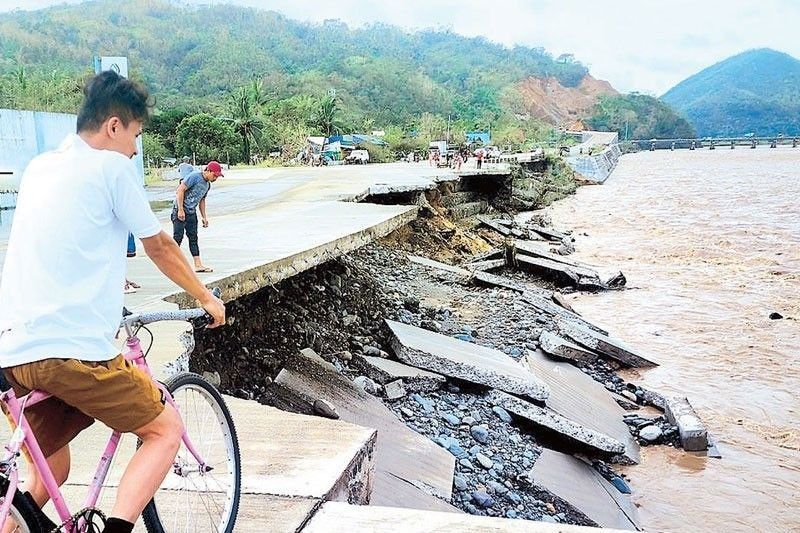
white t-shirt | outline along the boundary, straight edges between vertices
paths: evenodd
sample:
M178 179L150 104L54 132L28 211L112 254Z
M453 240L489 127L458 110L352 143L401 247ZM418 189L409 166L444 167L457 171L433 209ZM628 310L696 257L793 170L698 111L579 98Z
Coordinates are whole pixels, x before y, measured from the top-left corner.
M120 322L123 304L127 237L129 231L139 238L151 237L162 230L151 209L132 161L121 154L113 151L93 149L75 134L67 137L58 149L42 154L31 161L23 175L0 284L0 366L7 367L49 358L71 358L93 361L103 361L115 357L119 351L112 343Z

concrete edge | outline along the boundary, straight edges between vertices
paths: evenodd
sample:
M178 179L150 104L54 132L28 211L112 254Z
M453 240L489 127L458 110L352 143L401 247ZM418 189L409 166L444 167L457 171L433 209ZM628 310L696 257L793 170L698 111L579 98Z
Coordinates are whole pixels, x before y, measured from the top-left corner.
M359 248L376 240L409 223L417 218L417 206L409 206L406 211L392 217L379 224L315 247L269 263L260 265L207 283L221 289L223 300L229 301L279 282L292 276ZM195 303L193 298L181 290L163 297L162 300L176 304L183 308L193 307Z

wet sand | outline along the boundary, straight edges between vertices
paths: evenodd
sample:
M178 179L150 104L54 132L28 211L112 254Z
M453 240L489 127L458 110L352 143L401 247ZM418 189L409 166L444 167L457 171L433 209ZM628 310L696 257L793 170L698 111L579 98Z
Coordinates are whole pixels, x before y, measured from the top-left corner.
M626 155L605 185L585 187L549 209L555 228L572 228L577 238L575 258L598 265L619 267L627 276L629 291L572 296L576 309L661 363L659 368L625 376L659 392L688 396L719 446L723 460L709 459L662 447L644 449L642 465L628 469L644 524L650 530L687 531L800 531L800 200L800 149L778 149L654 152ZM781 321L768 319L773 311L785 316Z

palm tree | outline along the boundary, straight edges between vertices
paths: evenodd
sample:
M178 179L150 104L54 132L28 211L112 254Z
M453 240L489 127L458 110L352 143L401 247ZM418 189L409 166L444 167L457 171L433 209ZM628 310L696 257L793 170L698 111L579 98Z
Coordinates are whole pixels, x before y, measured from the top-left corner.
M338 112L335 96L329 95L321 100L315 117L316 126L320 128L328 138L334 133L339 130L338 121L336 120L337 110Z
M243 154L246 164L251 162L251 146L259 147L264 123L263 119L257 114L264 102L264 98L259 86L254 82L252 86L239 88L233 95L229 102L233 127L237 134L241 136L243 145Z

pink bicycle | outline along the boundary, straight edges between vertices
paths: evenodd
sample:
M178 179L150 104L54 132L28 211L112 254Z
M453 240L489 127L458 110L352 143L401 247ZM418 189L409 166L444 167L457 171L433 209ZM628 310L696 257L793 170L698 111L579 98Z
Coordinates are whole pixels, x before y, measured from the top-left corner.
M172 468L153 499L141 514L147 530L152 533L175 532L233 532L238 509L241 489L241 468L239 446L231 415L220 393L208 382L196 374L183 372L158 385L167 399L180 413L186 429ZM0 401L5 403L16 425L0 465L0 494L4 495L0 504L0 532L11 519L16 527L13 531L29 533L90 533L97 530L98 516L104 516L95 508L122 435L114 430L100 459L81 510L74 514L70 512L36 439L30 430L24 415L24 410L50 396L42 391L34 391L19 399L3 379ZM186 321L207 316L203 308L167 312L130 314L124 317L121 324L127 335L124 357L153 377L146 360L154 336L145 326L154 322L170 320ZM32 500L18 491L18 461L23 443L25 444L57 511L59 524L54 523ZM150 333L151 341L147 350L143 351L137 334L142 329Z

